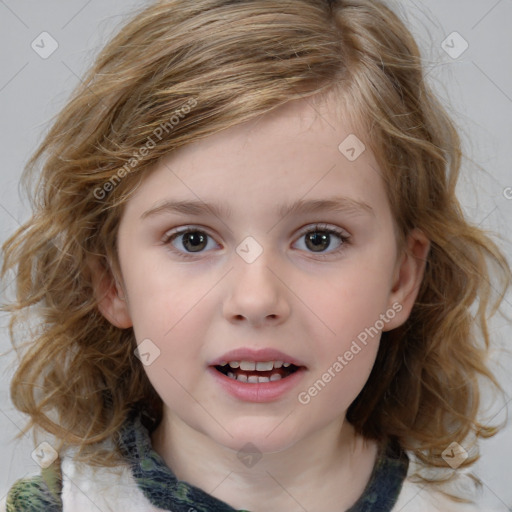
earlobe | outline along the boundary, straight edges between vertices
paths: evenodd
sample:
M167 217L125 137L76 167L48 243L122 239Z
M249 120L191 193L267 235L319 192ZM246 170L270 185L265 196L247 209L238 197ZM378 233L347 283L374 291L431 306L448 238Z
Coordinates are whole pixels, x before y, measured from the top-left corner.
M93 287L99 310L108 321L115 326L121 328L128 328L133 325L129 311L124 291L116 278L96 260L91 260L88 261L91 269Z
M391 330L403 324L409 316L418 295L423 278L427 259L430 247L430 242L420 229L414 229L408 235L405 249L398 262L389 299L389 307L394 309L398 313L386 325L385 331ZM400 309L397 305L401 305Z

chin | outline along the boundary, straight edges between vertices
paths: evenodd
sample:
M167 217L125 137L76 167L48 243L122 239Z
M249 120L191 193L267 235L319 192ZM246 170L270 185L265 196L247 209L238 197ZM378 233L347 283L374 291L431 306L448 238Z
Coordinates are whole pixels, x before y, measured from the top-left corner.
M237 418L223 425L226 430L219 428L215 433L209 432L202 432L217 443L236 452L241 452L254 450L255 452L270 453L283 451L290 447L297 442L298 438L297 433L290 430L283 418L270 417L264 418L247 417L243 418Z

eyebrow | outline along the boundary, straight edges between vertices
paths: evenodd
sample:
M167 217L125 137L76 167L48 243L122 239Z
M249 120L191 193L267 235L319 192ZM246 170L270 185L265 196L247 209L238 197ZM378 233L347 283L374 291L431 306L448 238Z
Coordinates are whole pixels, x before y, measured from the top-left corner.
M292 214L309 214L319 212L338 212L357 215L371 214L375 217L375 213L371 206L364 202L345 197L331 197L323 199L312 199L308 200L300 199L290 204L285 204L276 209L276 213L283 218ZM230 218L232 213L230 207L225 205L208 203L201 201L181 201L165 200L157 204L143 213L140 218L143 219L165 213L173 213L194 216L198 216L208 214L212 214L219 218Z

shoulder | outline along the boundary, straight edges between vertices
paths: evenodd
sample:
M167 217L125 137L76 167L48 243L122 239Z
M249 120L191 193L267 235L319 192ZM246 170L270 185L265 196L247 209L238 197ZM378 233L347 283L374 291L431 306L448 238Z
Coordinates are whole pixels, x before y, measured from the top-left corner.
M76 462L72 457L65 457L62 462L63 485L62 490L62 499L64 506L64 512L90 512L92 503L95 510L123 510L123 512L155 512L161 510L154 507L145 496L137 484L128 465L121 465L117 467L102 467L89 465L81 462Z
M455 502L444 494L431 488L411 481L407 478L403 484L398 500L392 511L413 512L486 512L472 504Z
M0 503L0 512L88 512L93 509L102 511L119 510L126 512L155 512L161 510L152 506L138 486L128 466L110 467L98 467L75 461L71 456L64 456L60 461L60 465L54 464L58 469L58 475L62 478L56 479L54 473L44 470L38 475L20 479L10 488L6 497Z
M416 476L421 473L426 476L449 477L450 473L442 473L442 469L433 470L425 472L423 467L415 461L414 456L408 451L408 457L410 461L406 477L403 482L402 487L393 511L410 512L493 512L489 508L483 507L478 503L480 497L473 479L471 478L469 470L457 470L454 478L443 483L433 485L419 482ZM474 503L457 502L442 492L472 501Z
M40 511L59 512L62 510L62 504L60 498L60 468L56 462L49 467L42 470L40 475L36 475L23 478L16 481L9 490L7 494L0 503L0 512L36 512Z

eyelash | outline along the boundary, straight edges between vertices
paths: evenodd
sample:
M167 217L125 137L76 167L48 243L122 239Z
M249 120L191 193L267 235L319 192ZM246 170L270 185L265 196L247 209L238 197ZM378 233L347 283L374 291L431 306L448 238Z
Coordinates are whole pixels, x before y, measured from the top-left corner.
M336 228L328 227L324 224L317 224L311 227L309 226L300 232L298 239L309 233L319 232L331 235L336 235L340 240L340 245L336 249L324 254L321 253L309 252L319 258L324 259L341 252L346 249L346 245L350 244L350 236L347 235L345 231ZM185 253L175 248L174 247L171 242L176 238L187 233L194 233L198 232L206 235L208 238L214 238L206 232L206 231L198 227L191 227L166 234L161 242L169 247L178 257L189 260L193 259L203 251L199 251L196 253Z

